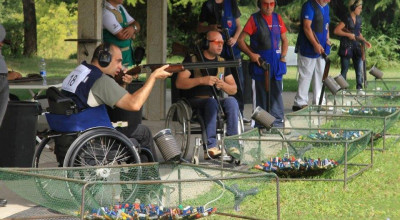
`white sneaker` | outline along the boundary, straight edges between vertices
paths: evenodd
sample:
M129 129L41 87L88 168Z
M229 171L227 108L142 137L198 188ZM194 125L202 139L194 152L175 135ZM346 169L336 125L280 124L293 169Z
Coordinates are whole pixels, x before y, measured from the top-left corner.
M357 90L357 95L362 96L364 96L366 94L365 91L361 90L363 89L358 89L360 90Z

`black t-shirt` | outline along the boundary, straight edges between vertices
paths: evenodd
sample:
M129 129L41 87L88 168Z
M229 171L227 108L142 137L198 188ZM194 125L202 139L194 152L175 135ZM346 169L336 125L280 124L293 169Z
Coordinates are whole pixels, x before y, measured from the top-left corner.
M209 0L205 2L204 2L202 6L201 12L199 18L199 22L201 23L206 22L210 25L217 24L218 20L220 25L221 21L222 13L224 7L224 2L218 4L214 2L216 1L214 0ZM231 0L232 6L232 14L235 18L235 19L240 17L241 13L238 7L237 1L235 0Z
M197 86L188 90L183 90L183 96L187 98L189 98L197 96L213 96L212 89L212 87L208 86ZM211 68L209 69L208 70L208 74L211 76L217 76L218 72L218 68ZM230 68L224 68L224 75L225 77L231 75L231 73ZM192 60L190 56L186 56L183 62L184 63L192 63ZM210 60L204 57L206 63L207 62L218 62L218 57L214 58L216 59ZM201 70L202 76L207 76L207 73L205 69ZM194 70L190 70L191 73L190 78L194 78ZM221 93L221 91L219 90L215 90L219 93Z

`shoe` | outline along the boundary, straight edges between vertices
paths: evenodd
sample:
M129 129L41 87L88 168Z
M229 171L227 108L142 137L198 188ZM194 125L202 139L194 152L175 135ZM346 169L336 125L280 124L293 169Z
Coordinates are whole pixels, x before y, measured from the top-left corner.
M305 105L299 106L293 105L292 107L292 111L297 111L307 107L309 105Z
M250 124L251 122L251 120L246 118L242 118L244 124Z
M363 89L358 89L357 91L357 95L362 96L366 95L365 91L361 90Z
M6 206L7 202L7 200L5 199L0 199L0 207L2 207Z
M213 147L211 148L210 148L207 150L208 154L211 158L215 158L221 155L221 150L217 147Z
M240 158L240 150L238 148L234 147L230 147L227 151L227 153L235 158Z

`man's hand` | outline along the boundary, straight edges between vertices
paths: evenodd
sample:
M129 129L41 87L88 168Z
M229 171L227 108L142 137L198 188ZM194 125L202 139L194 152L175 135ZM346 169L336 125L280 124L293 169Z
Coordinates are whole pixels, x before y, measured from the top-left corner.
M261 65L259 61L260 55L255 53L253 53L250 55L250 59L252 63L253 62L257 63L258 67L259 66Z
M204 76L206 77L202 77L201 80L201 85L205 85L212 86L219 80L216 76Z
M133 27L131 26L129 26L125 28L121 31L122 35L122 38L126 40L126 39L130 39L135 35L135 31Z
M232 37L227 41L227 45L231 46L231 47L235 45L237 41L237 39L233 37Z
M126 84L130 84L133 80L133 76L131 75L124 74L122 78L123 82Z
M9 71L8 74L7 79L9 80L13 80L17 79L22 78L22 75L18 72L13 71Z
M215 82L215 86L218 90L222 89L223 90L225 86L225 84L226 84L224 80L218 79L216 83Z
M314 47L314 51L319 54L321 54L325 52L323 47L319 44L316 44Z
M172 75L173 74L164 70L168 67L169 67L169 65L165 65L153 71L153 73L151 75L155 77L157 79L164 79Z

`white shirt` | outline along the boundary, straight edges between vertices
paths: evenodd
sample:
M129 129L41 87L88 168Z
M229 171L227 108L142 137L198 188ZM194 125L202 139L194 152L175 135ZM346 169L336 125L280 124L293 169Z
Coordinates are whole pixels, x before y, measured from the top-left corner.
M117 20L114 14L107 9L108 8L115 9L119 11L121 11L118 9L122 8L126 16L127 22L129 24L130 24L135 21L127 12L125 8L124 8L122 4L117 5L117 7L115 7L109 3L110 2L105 1L105 6L103 9L103 29L106 29L111 33L115 35L116 34L123 29L122 27Z

